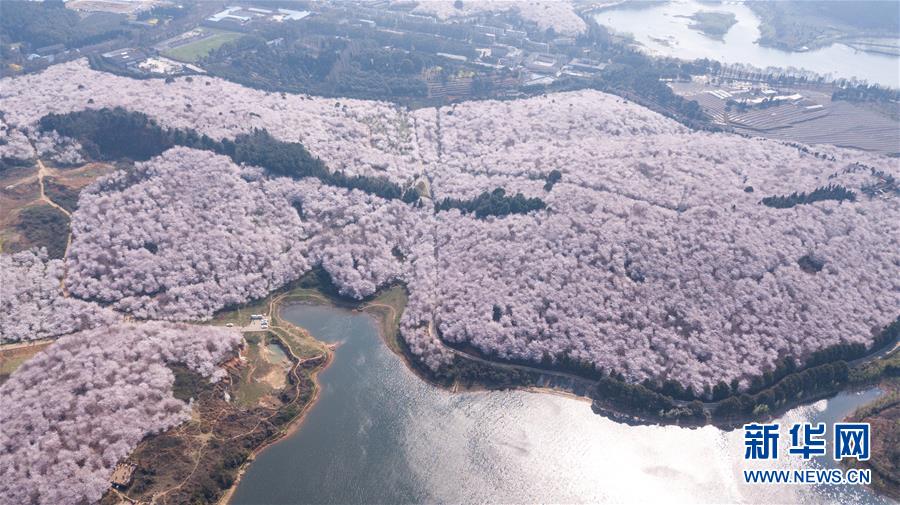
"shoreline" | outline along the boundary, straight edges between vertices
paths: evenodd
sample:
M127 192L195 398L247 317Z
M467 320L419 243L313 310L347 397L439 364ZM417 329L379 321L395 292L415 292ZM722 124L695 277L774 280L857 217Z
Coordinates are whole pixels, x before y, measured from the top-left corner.
M406 351L404 344L398 334L392 337L384 333L384 328L379 325L378 333L382 341L389 350L402 361L408 370L419 379L432 386L453 394L464 392L476 392L495 391L499 389L483 384L461 384L457 381L450 385L439 382L425 372L413 361L413 357ZM501 388L534 393L551 394L589 403L591 399L585 396L577 394L569 390L550 386L517 385L511 388ZM369 305L364 304L350 309L356 312L364 312L377 319L382 316L368 311ZM332 300L327 300L330 305L341 308L341 304L331 304Z
M831 397L843 391L853 391L868 385L849 381L804 394L765 413L714 419L712 415L716 407L726 401L746 395L753 396L775 388L791 374L781 378L763 388L751 393L732 394L717 401L696 399L710 415L703 422L687 419L674 419L636 414L612 401L597 400L589 395L576 393L574 384L570 387L553 385L556 381L575 380L594 384L598 380L582 376L571 371L542 368L539 364L531 365L516 362L494 361L488 356L474 356L466 352L454 354L460 359L497 369L515 369L545 379L539 384L493 384L473 382L463 385L457 377L451 385L437 380L432 371L415 361L399 335L385 335L383 326L379 324L378 330L383 342L419 378L429 384L451 392L503 390L513 389L526 391L553 392L592 403L596 413L617 421L632 424L675 425L691 428L710 425L729 430L748 422L776 417L791 409ZM371 304L377 297L392 287L383 288L367 299L360 301L344 298L336 294L336 290L319 285L311 289L313 293L301 294L296 303L310 303L369 313L379 321L384 315L373 309L384 304ZM885 341L874 343L864 356L849 360L837 360L824 364L845 363L851 368L860 367L883 358L900 349L900 339L896 336ZM663 395L673 403L676 408L688 406L692 401L678 399ZM801 373L817 366L802 366L791 373ZM278 304L291 300L289 296L278 298ZM399 320L401 312L394 316ZM446 347L457 351L453 346Z
M225 491L216 503L218 505L229 505L239 484L249 468L258 456L270 447L289 437L301 428L308 414L317 403L320 397L321 387L318 378L319 373L327 369L332 363L334 359L334 349L330 345L322 343L328 350L324 362L309 374L315 388L313 395L300 412L279 434L253 450L239 468L230 487ZM276 303L280 309L280 301Z
M607 404L603 405L589 396L578 394L569 389L546 384L540 385L517 384L511 387L496 388L486 384L461 384L458 379L449 385L439 382L422 370L405 348L398 334L388 335L381 323L385 322L386 314L381 313L369 304L372 299L360 302L343 300L317 289L314 292L276 297L270 304L271 313L279 316L285 305L315 305L349 310L353 312L369 314L375 320L378 333L383 344L404 363L405 367L419 379L450 394L502 390L513 390L536 394L549 394L589 404L594 412L615 422L633 425L674 425L687 429L694 429L708 425L727 431L734 429L735 423L714 422L710 419L701 424L683 424L666 422L662 419L649 419L620 410ZM333 361L336 348L339 344L321 343L328 349L326 361L309 375L316 388L313 396L300 413L280 434L253 451L240 468L231 487L220 498L217 505L230 505L236 489L249 467L262 452L292 435L302 427L307 415L318 402L321 390L318 374L327 369ZM844 391L855 391L865 388L866 384L846 384L831 391L807 396L800 400L781 407L770 416L782 415L789 410L829 398ZM871 363L894 351L900 346L896 343L874 351L870 355L859 359L857 365ZM395 316L399 322L399 315L394 307L388 306Z

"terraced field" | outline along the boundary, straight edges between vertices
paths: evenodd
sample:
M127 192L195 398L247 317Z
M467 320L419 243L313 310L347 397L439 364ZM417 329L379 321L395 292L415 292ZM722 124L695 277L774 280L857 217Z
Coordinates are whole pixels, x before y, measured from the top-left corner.
M829 94L807 90L798 91L804 96L804 100L739 112L728 107L727 103L734 91L730 86L701 85L696 83L678 83L672 86L677 94L696 101L715 122L732 127L740 133L808 144L826 144L884 154L900 154L900 123L892 118L860 105L844 101L832 101Z

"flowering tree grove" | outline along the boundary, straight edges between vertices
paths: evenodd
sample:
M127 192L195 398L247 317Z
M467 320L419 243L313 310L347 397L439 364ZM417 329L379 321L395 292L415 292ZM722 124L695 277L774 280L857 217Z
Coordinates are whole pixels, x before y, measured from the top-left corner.
M109 486L109 478L117 462L129 454L145 435L165 430L186 420L190 415L190 405L173 397L174 374L166 364L182 363L200 374L215 379L223 373L216 365L233 352L240 341L240 333L220 328L154 322L138 324L117 324L65 336L24 364L0 388L0 495L0 503L7 505L33 503L51 505L97 502Z
M515 101L478 101L408 112L384 103L265 93L211 78L136 81L87 69L81 61L0 83L6 122L18 128L32 128L45 113L119 106L144 112L166 127L191 128L220 141L263 127L278 139L302 143L331 169L365 176L384 176L402 186L425 185L429 196L414 204L323 184L313 178L278 178L213 153L180 147L101 180L83 192L75 214L66 282L72 295L147 319L199 320L224 307L260 297L318 265L325 269L343 295L362 299L390 282L404 281L411 295L400 329L411 350L431 367L439 367L451 355L445 343L467 343L496 358L575 364L619 373L631 381L677 381L698 393L723 381L743 384L788 357L802 361L818 350L840 343L872 344L876 332L900 314L900 205L894 191L878 196L862 190L900 173L897 160L825 146L811 148L721 133L696 132L621 98L594 91L565 92ZM796 205L773 208L760 202L784 195L815 195L825 186L856 198L805 198ZM505 213L508 200L490 195L515 195L525 213ZM58 89L59 100L48 100L46 89Z
M12 255L0 254L0 343L49 338L113 323L120 318L115 312L92 303L77 299L63 297L61 291L64 265L62 260L48 260L45 250L35 251L25 251Z

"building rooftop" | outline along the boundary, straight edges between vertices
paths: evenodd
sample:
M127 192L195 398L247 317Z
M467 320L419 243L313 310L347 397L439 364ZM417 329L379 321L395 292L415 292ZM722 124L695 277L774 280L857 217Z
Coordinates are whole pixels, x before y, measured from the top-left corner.
M136 466L133 464L125 463L121 463L116 466L110 480L112 485L124 488L130 485Z
M468 59L466 56L447 53L439 52L438 51L435 55L444 57L450 59L462 62L466 62Z
M274 10L262 8L252 7L231 6L207 18L207 21L214 22L220 22L226 20L231 20L243 23L249 22L254 19L263 18L275 21L296 20L300 20L310 15L310 11L303 11L279 8Z

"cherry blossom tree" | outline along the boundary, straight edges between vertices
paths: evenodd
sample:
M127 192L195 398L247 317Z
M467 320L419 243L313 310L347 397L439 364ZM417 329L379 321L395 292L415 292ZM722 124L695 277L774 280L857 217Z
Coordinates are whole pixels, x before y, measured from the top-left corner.
M552 94L514 101L482 101L408 111L384 103L267 93L212 78L137 81L88 69L82 60L0 82L0 105L10 126L28 130L46 113L119 106L147 113L164 126L194 129L220 140L263 127L282 140L301 141L333 170L388 177L402 186L422 185L430 197L413 206L304 179L267 178L259 168L234 165L228 158L183 148L173 149L131 171L111 174L83 192L75 217L66 283L72 295L147 319L203 319L221 308L259 298L317 266L324 267L342 294L362 299L390 282L404 282L411 294L400 330L412 351L431 367L440 367L451 355L445 343L465 343L497 358L574 363L620 373L631 381L676 381L699 392L722 381L745 384L788 355L802 362L814 352L837 343L872 343L873 333L900 314L900 211L897 196L863 191L900 174L897 160L828 146L809 147L721 133L697 132L619 97L589 90ZM464 215L455 209L434 213L434 202L471 199L495 188L543 201L547 208L506 216ZM759 204L765 197L813 192L833 184L859 195L856 201L820 201L778 210ZM549 190L545 186L550 172L561 177Z
M168 364L181 363L212 380L222 375L216 365L233 353L240 340L240 333L221 328L165 323L139 324L120 324L87 330L63 337L20 367L0 389L0 492L0 504L9 505L28 503L60 505L97 502L109 485L109 479L116 464L130 453L144 436L171 428L189 418L191 406L173 397L174 376Z
M145 319L204 319L223 307L262 297L320 264L324 266L347 296L363 297L400 276L401 270L393 251L409 249L413 240L407 236L416 230L414 214L426 214L399 201L387 201L362 192L326 186L313 179L263 179L255 168L243 170L224 156L186 148L175 148L148 162L137 165L134 171L116 173L85 189L73 218L74 239L69 254L70 266L66 284L71 292L81 298L103 302Z
M233 138L238 134L251 132L254 128L265 129L280 140L303 143L313 155L321 157L333 171L345 171L349 175L385 176L398 183L410 182L419 173L417 145L412 127L414 120L408 112L388 103L362 100L325 98L283 93L272 93L251 89L217 78L177 78L169 84L163 79L137 80L89 69L86 58L52 66L42 72L13 78L0 79L0 111L8 125L18 129L33 128L39 119L50 112L65 113L89 108L124 107L146 113L165 127L194 129L215 139Z
M32 147L26 134L16 128L10 126L5 123L0 114L0 160L5 160L19 162L31 161L35 156L34 148Z
M29 250L12 255L0 254L0 343L50 338L113 323L119 318L113 311L101 307L96 304L73 298L66 298L62 295L61 286L64 270L63 260L48 260L45 250Z

